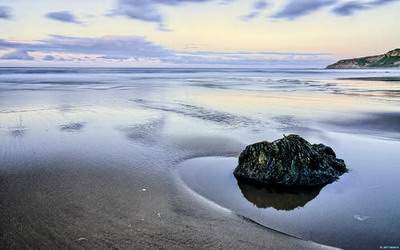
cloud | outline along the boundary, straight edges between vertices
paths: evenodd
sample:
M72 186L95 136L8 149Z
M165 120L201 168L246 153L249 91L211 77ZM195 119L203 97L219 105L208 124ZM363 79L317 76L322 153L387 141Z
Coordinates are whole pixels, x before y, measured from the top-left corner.
M372 1L371 4L376 5L386 4L387 3L399 1L400 0L374 0L376 1Z
M73 14L68 11L59 11L57 12L50 12L46 14L46 17L50 19L62 22L68 23L81 24L81 23Z
M35 59L31 56L30 56L28 52L23 50L15 50L15 51L8 53L0 57L0 59L5 60L33 60Z
M257 1L253 4L251 12L246 15L245 15L240 18L244 21L248 21L255 18L260 14L262 10L266 9L268 7L268 3L267 2L263 0L258 0L260 1Z
M335 14L343 16L347 16L351 15L356 11L370 8L364 3L361 3L356 1L352 1L350 2L344 3L334 8L333 11Z
M111 12L109 16L125 16L129 18L147 22L157 23L159 30L164 31L170 31L166 27L164 17L158 8L161 6L177 6L190 3L203 3L212 1L214 0L118 0L117 7L113 10ZM219 3L226 4L233 0L225 0Z
M109 60L119 60L121 61L130 59L130 57L128 56L101 56L97 58L99 58Z
M54 56L50 55L45 55L47 56L43 57L43 60L46 61L55 61L56 59Z
M369 2L359 0L286 0L284 5L274 14L270 17L277 19L294 20L303 16L309 15L329 6L333 6L333 12L339 16L350 15L357 11L371 8L377 6L400 0L369 0ZM108 16L124 16L133 19L157 24L160 31L172 31L166 27L166 19L160 9L164 6L168 6L172 7L192 3L199 3L216 2L221 5L225 5L233 2L236 0L117 0L117 6L110 12ZM259 16L269 5L272 1L264 0L254 0L251 10L246 14L239 18L244 21L249 21Z
M316 11L324 7L335 4L337 0L290 0L279 12L272 16L273 18L280 19L284 19L293 20L302 16L304 16Z
M369 9L383 5L393 2L400 1L398 0L372 0L368 1L356 0L349 1L333 0L288 0L287 4L283 6L284 7L271 17L277 19L281 19L294 20L302 16L308 15L328 6L333 6L332 12L337 15L342 16L347 16L352 15L356 12Z
M203 51L199 52L177 52L175 57L168 59L177 64L215 65L245 66L269 66L273 67L280 66L291 66L300 65L304 66L315 65L324 65L330 61L330 55L325 53L307 53L285 52L271 52L267 51L255 52L246 52L242 51L234 52L224 52Z
M11 11L11 9L9 7L5 6L0 6L0 19L7 19L7 20L12 18Z
M172 52L147 40L143 37L137 36L108 36L97 38L88 38L78 37L60 36L52 35L49 39L40 41L42 42L33 46L38 48L36 49L60 52L90 54L97 54L112 57L168 57Z
M331 62L330 55L317 53L270 52L266 51L262 52L245 52L241 51L235 52L189 51L182 51L172 50L156 44L149 41L143 37L133 36L124 37L117 36L90 38L83 37L56 36L52 35L48 39L31 42L16 42L4 40L0 40L0 49L14 49L15 52L5 55L3 59L9 59L32 60L33 58L27 52L34 52L33 54L41 54L40 61L61 61L57 58L64 58L65 61L93 61L106 63L115 61L122 62L133 62L140 63L145 62L158 63L162 65L216 65L239 66L283 66L288 65L293 66L297 65L308 66L324 65Z
M82 54L97 55L112 58L134 58L138 57L153 58L167 57L173 55L172 51L151 42L140 36L109 36L94 38L51 35L48 39L36 41L28 43L16 42L0 40L0 48L7 49L16 49L26 51L50 53L56 52L61 53Z
M370 9L376 7L387 4L389 3L399 1L397 0L375 0L373 1L366 2L360 1L352 1L341 4L333 8L333 12L338 15L343 16L349 16L354 14L354 13L358 11Z

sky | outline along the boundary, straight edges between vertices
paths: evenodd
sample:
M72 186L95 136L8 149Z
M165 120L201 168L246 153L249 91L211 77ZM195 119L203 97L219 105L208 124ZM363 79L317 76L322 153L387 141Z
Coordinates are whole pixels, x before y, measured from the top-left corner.
M400 47L400 0L146 0L0 0L0 66L59 66L122 67L322 67L339 59L378 54Z

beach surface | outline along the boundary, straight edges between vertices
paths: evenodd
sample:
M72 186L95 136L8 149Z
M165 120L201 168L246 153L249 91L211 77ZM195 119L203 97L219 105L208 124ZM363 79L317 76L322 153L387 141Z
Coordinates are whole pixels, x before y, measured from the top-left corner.
M89 69L67 68L0 68L0 249L40 248L162 248L185 249L190 248L217 249L317 249L335 247L356 249L358 243L365 249L398 244L400 228L399 200L395 186L400 156L396 153L400 148L400 95L399 70L341 70L296 69L290 70L216 69ZM269 204L268 196L264 207L244 198L258 196L258 191L249 187L230 205L222 195L237 189L236 183L208 177L226 176L231 167L218 164L221 157L228 158L231 166L245 145L263 140L274 140L290 133L296 133L313 142L331 145L351 170L343 179L314 194L294 210L283 211ZM315 212L322 214L327 208L321 205L327 199L334 201L329 204L333 209L351 200L355 201L336 214L316 217L322 219L327 218L346 223L342 226L334 224L334 231L325 230L324 234L314 236L317 225L304 223L300 220ZM376 241L360 242L347 242L333 232L341 229L344 234L357 233L375 237ZM189 163L203 158L207 159L207 169ZM377 201L383 203L370 208Z

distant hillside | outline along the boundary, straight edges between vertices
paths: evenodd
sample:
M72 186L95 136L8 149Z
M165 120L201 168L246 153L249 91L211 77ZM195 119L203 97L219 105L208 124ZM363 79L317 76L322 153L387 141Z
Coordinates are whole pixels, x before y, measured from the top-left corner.
M351 59L347 59L341 60L337 62L326 67L328 69L352 69L373 68L377 68L396 67L400 67L400 48L398 48L381 55L364 57Z

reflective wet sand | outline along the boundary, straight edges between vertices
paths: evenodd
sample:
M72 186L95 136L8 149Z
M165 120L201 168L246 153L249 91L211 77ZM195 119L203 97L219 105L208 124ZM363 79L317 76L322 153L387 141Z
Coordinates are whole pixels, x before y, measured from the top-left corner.
M379 166L377 175L349 179L350 186L364 183L358 191L366 198L371 195L380 196L379 187L387 187L393 180L392 171L400 160L394 151L399 149L397 122L399 84L394 81L371 81L369 89L365 80L335 80L339 77L362 76L400 75L397 71L345 72L313 70L267 70L123 69L0 69L0 177L1 247L64 248L158 247L181 248L305 248L322 246L310 242L296 239L246 220L232 209L209 199L206 194L199 196L178 179L175 171L184 160L207 156L236 156L246 144L265 139L276 139L284 133L298 133L308 139L334 146L350 167L366 165L372 172ZM324 195L324 189L315 197L305 194L303 202L287 205L291 207L306 207ZM376 215L361 211L349 211L352 220L359 218L369 224ZM251 204L257 203L258 191L247 188L245 192ZM382 113L386 123L370 127L362 125L372 118L382 119ZM394 193L390 188L384 189L385 199ZM259 206L280 206L278 197L274 202ZM377 212L386 206L392 207L391 202L376 206ZM231 187L220 188L221 195ZM364 191L367 184L373 191ZM357 176L358 171L355 167L353 173Z

